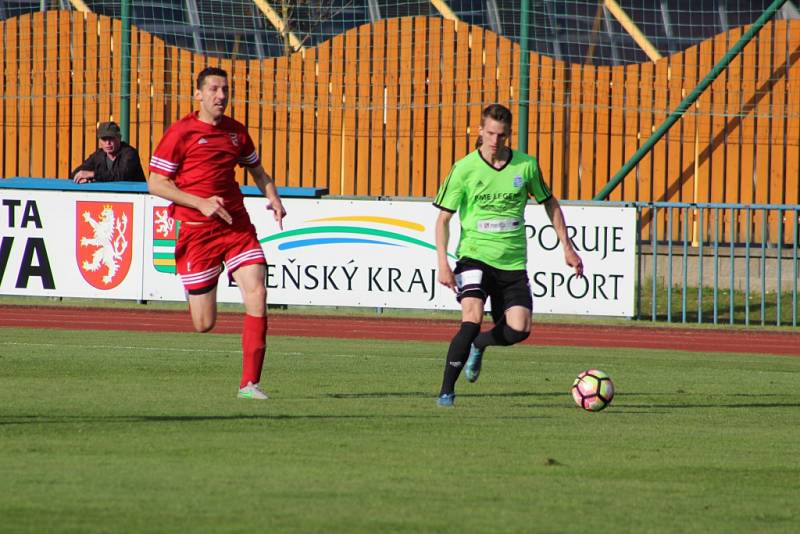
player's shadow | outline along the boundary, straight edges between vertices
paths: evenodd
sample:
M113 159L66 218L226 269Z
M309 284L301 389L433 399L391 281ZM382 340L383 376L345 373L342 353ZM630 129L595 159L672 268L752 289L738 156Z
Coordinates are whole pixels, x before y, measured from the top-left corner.
M639 409L655 409L659 410L711 408L728 409L754 409L795 408L800 407L800 401L789 401L783 402L769 401L757 402L770 397L784 397L788 395L776 393L766 394L733 393L717 395L703 396L709 401L705 403L693 403L689 402L675 403L659 403L635 402L631 403L625 402L623 406L617 403L621 410L632 411ZM617 396L621 398L638 397L646 397L685 398L693 395L680 392L665 392L661 393L645 392L629 392L621 393L617 392ZM730 402L735 398L753 399L755 402Z
M436 395L430 391L422 392L417 391L415 392L370 392L348 393L331 393L323 395L328 398L344 399L381 398L412 398L435 399ZM569 394L568 393L558 392L542 392L520 391L514 391L510 392L484 393L457 393L457 398L522 398L529 397L533 398L550 397L557 397Z
M261 414L237 414L233 415L158 415L116 416L112 415L104 416L37 416L10 416L0 417L0 426L23 425L39 425L97 423L121 424L138 423L186 423L216 421L272 421L295 420L329 420L366 419L376 417L371 415L293 415L281 414L277 415Z
M718 403L700 404L659 404L655 403L651 404L626 404L625 407L634 408L655 408L668 410L673 409L717 408L728 409L759 408L765 409L774 408L795 408L800 407L800 402L793 402L777 403L748 403L722 404Z
M421 392L417 391L413 392L403 391L405 392L374 392L352 393L329 393L322 396L329 398L342 399L380 398L436 398L431 392Z
M491 397L502 398L506 397L513 398L547 398L568 396L570 394L563 392L536 392L526 391L524 392L511 392L489 393L467 393L462 396L469 397L482 397L493 398Z

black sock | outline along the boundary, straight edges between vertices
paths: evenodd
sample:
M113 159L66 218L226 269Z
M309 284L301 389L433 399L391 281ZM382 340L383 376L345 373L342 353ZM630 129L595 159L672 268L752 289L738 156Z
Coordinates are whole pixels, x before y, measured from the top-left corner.
M453 393L455 384L468 357L470 345L480 332L480 324L472 322L462 322L460 330L456 334L451 341L448 352L444 372L443 383L439 394Z

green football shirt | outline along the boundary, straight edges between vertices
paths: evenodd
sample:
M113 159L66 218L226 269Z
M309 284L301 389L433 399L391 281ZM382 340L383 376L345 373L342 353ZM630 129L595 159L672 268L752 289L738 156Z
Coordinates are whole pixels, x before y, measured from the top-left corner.
M461 232L456 254L460 258L467 257L481 261L496 268L507 270L526 269L527 248L524 219L524 211L530 194L539 204L551 198L551 193L544 182L536 158L513 150L510 159L501 169L495 168L483 159L478 149L474 151L455 163L440 189L434 202L435 206L446 211L459 213Z

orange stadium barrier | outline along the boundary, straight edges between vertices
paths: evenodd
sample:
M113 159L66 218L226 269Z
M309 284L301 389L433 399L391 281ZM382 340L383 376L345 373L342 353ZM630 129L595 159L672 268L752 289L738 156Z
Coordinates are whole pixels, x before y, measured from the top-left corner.
M192 94L195 72L209 63L229 70L232 97L229 112L249 127L266 167L280 186L327 187L332 195L432 197L454 161L472 149L483 104L496 100L519 112L519 45L479 27L437 18L417 17L385 20L355 28L313 48L284 57L259 60L219 59L168 46L159 37L132 28L130 143L138 148L146 171L150 153L166 127L193 108ZM800 204L800 20L770 22L611 195L610 200L779 204ZM11 18L0 24L5 84L0 89L4 105L0 135L3 176L63 177L95 148L95 127L101 121L120 118L121 23L104 16L63 11L47 11ZM572 200L591 199L743 32L740 27L653 63L608 67L567 64L536 54L530 54L529 153L536 154L556 196ZM247 179L241 169L237 177L243 185Z

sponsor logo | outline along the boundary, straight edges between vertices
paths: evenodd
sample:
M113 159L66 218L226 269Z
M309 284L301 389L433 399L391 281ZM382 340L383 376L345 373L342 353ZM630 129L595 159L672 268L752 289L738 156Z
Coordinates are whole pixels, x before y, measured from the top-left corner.
M502 219L500 220L481 220L477 221L476 226L477 229L484 232L497 233L512 231L521 228L521 221L513 219Z
M303 261L318 250L323 255L328 254L320 249L329 248L335 254L340 250L350 249L353 255L359 258L371 257L381 261L392 254L408 255L429 254L436 251L436 244L426 239L424 225L412 220L375 215L354 214L310 219L301 222L300 227L270 235L258 240L266 247L275 247L280 254L267 266L267 287L284 289L293 286L307 290L351 291L355 285L365 284L368 292L391 293L395 292L406 293L418 292L432 300L436 295L436 269L419 267L407 269L386 265L363 265L353 258L340 258L342 264L318 264L313 258L309 264ZM455 259L454 254L448 253L449 258ZM355 250L363 247L364 251L360 253Z
M177 225L175 220L169 216L167 207L153 207L153 224L152 228L153 244L153 264L156 270L161 272L174 274L176 272L175 253L175 248L177 237Z
M104 203L100 202L78 201L76 205L76 258L80 273L89 284L98 289L107 290L116 287L126 278L132 261L133 203L124 202Z
M201 144L207 144L208 142L205 138L201 137L198 141L197 144L203 145Z
M367 215L329 217L305 221L312 223L338 223L336 224L323 224L285 231L260 239L261 244L278 241L278 250L287 250L314 246L348 244L358 244L397 247L416 246L436 251L435 243L428 242L408 234L408 230L421 233L425 231L425 227L417 222L401 219ZM447 254L451 257L456 258L451 254Z

